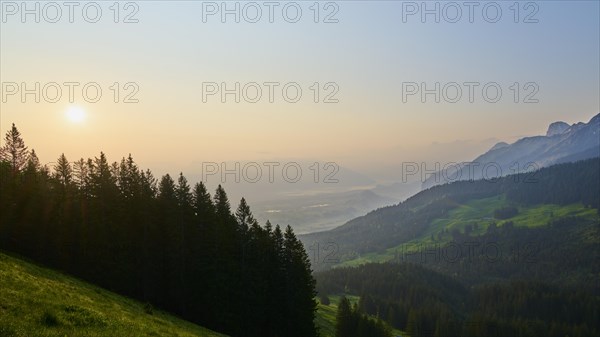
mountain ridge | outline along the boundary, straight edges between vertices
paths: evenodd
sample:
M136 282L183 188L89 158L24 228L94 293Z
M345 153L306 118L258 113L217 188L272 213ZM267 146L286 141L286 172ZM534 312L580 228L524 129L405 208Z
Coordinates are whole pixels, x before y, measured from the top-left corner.
M580 160L597 157L596 153L600 152L600 114L597 114L586 123L581 122L570 125L563 122L555 122L550 124L546 135L531 136L522 138L511 144L500 142L487 151L470 162L465 162L434 173L422 182L422 190L437 185L460 180L467 180L488 179L513 173L525 172L559 163L565 162L569 157L579 153L573 160Z

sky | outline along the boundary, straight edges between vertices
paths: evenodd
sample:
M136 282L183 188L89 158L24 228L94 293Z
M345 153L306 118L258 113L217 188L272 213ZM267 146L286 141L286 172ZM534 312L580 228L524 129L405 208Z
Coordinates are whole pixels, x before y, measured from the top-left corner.
M462 161L472 159L499 141L511 142L523 136L544 134L549 123L560 120L570 123L588 120L600 111L599 1L548 1L526 2L475 2L472 18L463 2L423 2L369 1L224 2L182 1L122 1L115 6L113 1L75 2L72 18L65 3L28 1L23 9L20 2L0 1L0 81L2 85L0 128L2 135L15 122L29 147L35 149L42 163L52 163L63 152L69 160L92 157L104 151L113 162L131 153L140 166L162 173L198 175L199 163L230 161L303 161L334 162L381 182L399 181L398 171L403 161ZM421 97L421 89L434 90L438 82L439 104L431 93ZM219 95L223 90L235 90L235 82L240 84L238 104L234 94ZM35 94L20 95L27 89L35 91L38 82L39 104ZM439 23L435 14L420 15L439 6ZM239 5L239 23L230 11ZM38 5L40 22L35 22ZM72 103L68 94L73 87ZM303 94L296 98L297 87ZM96 98L97 87L103 92ZM468 96L473 87L472 103Z

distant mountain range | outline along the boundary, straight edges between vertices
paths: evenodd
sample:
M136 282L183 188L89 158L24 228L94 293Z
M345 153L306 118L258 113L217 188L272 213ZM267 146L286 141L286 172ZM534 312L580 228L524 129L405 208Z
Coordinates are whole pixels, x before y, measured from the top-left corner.
M491 179L501 176L529 171L556 164L577 161L600 156L600 114L596 114L588 123L578 123L570 125L562 121L551 123L545 136L525 137L511 144L502 142L498 143L485 153L476 158L471 162L466 162L455 165L450 165L446 167L442 164L442 169L428 177L422 184L422 189L427 189L433 186L456 181L486 179Z

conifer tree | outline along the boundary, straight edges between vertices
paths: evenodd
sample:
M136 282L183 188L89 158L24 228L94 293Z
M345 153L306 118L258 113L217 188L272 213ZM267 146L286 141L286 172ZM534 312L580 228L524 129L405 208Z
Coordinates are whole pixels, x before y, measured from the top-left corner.
M54 167L54 173L53 177L63 186L66 187L70 185L73 181L73 174L71 166L64 153L58 158L56 165Z
M336 317L336 330L335 337L352 337L355 332L355 328L352 323L352 310L351 305L348 299L344 295L338 303L338 307Z
M296 237L290 225L288 225L284 233L284 260L285 280L286 317L295 319L288 321L288 329L289 336L307 337L312 336L316 336L317 332L313 322L317 307L315 287L316 283L312 275L309 258L302 243Z
M23 170L29 158L29 154L28 149L23 140L20 133L13 122L11 129L7 133L4 140L5 142L4 146L0 148L0 160L10 163L12 169L13 175Z
M238 223L238 228L241 234L244 235L247 233L250 226L257 222L254 217L251 211L249 206L244 198L242 198L238 207L235 214L236 219Z

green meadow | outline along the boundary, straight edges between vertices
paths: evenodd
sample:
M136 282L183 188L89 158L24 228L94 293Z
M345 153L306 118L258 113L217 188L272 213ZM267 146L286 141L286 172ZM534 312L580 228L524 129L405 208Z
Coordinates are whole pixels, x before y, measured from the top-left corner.
M43 337L57 336L97 337L158 336L202 336L211 337L224 336L163 312L141 302L135 301L52 270L44 268L0 252L0 337Z

